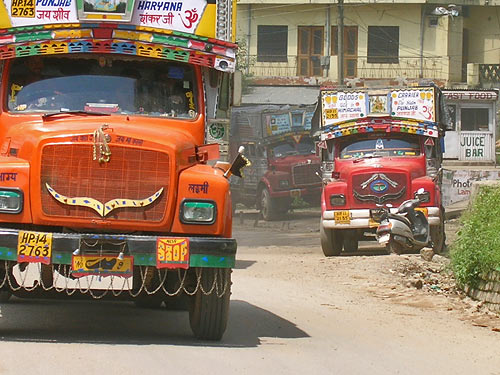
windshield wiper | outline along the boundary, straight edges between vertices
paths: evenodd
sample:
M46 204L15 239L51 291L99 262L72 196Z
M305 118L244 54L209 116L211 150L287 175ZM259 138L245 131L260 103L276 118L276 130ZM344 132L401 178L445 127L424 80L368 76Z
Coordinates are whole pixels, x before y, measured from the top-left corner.
M363 156L355 159L352 161L355 163L361 162L362 160L367 159L376 158L381 156L374 154L367 154Z
M81 115L102 116L110 116L110 113L98 112L93 112L82 110L61 110L58 112L46 113L41 116L44 118L46 118L61 115L67 114L74 115Z

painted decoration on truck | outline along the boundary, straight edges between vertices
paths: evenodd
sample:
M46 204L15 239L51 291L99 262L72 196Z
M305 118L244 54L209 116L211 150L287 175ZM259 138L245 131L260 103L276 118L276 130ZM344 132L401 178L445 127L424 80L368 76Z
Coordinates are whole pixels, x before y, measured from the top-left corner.
M73 23L78 22L75 0L4 0L5 10L6 14L0 13L0 18L2 26L8 23L9 27L50 24Z
M395 89L377 89L372 92L368 90L362 91L322 91L322 123L323 127L333 126L338 124L341 128L345 127L352 126L352 122L369 118L387 116L407 120L430 123L429 124L436 122L435 96L434 87L417 87L419 88Z
M136 0L133 15L133 23L142 26L176 30L190 33L194 33L204 13L207 2L206 0L174 1L148 0Z
M78 17L80 21L95 20L103 21L103 20L126 21L130 21L135 0L76 0L78 12Z
M323 126L328 126L347 121L366 117L368 107L367 94L362 92L325 91L322 96L322 106Z
M137 26L177 31L209 37L215 37L216 19L216 6L215 2L204 0L187 0L173 1L151 0L3 0L0 4L0 28L6 28L22 26L38 26L52 24L64 24L94 21L127 23ZM227 16L224 22L232 22Z
M266 132L267 136L276 135L286 133L291 131L291 127L290 114L288 113L281 114L274 114L265 116L266 122L266 127L267 131Z
M407 89L401 90L395 90L391 91L391 115L395 117L401 117L433 122L435 121L435 111L434 90L431 86L430 88Z

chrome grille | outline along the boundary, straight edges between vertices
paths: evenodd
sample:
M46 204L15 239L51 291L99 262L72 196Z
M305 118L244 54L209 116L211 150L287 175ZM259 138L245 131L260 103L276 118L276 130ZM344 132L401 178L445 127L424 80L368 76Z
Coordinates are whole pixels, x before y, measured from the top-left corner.
M162 188L164 189L160 197L153 203L145 207L116 208L105 217L109 220L161 221L165 215L170 177L170 162L168 154L156 151L117 146L110 146L111 154L110 162L104 163L99 163L93 160L93 146L85 144L62 144L60 145L48 145L43 148L41 162L41 201L43 213L48 216L65 216L75 218L96 218L101 217L93 208L69 205L58 201L48 192L46 184L50 185L52 189L59 194L70 198L85 197L97 200L103 204L115 200L124 199L141 200L149 197Z
M301 164L294 166L292 171L293 181L293 185L296 186L313 185L317 185L321 183L320 179L316 173L320 173L320 164Z

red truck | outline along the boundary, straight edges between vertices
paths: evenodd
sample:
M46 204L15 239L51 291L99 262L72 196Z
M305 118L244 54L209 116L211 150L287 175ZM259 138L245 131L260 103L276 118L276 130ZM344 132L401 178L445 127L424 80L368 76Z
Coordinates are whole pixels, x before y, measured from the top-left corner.
M252 164L245 169L244 178L232 180L231 188L233 203L242 203L248 206L256 206L261 212L263 219L268 220L273 220L286 213L296 198L300 198L313 205L318 205L321 192L320 165L320 159L315 153L315 143L310 135L311 123L314 108L309 107L269 106L264 108L260 107L248 108L234 108L232 115L231 150L235 151L240 146L245 146L245 153Z
M400 203L415 196L416 191L423 187L426 197L420 208L428 218L434 252L440 252L445 245L444 220L440 181L442 154L442 140L446 126L444 103L439 89L435 87L414 87L391 89L367 89L321 90L318 108L320 112L322 169L323 187L321 198L321 216L320 229L322 250L326 256L339 255L341 251L352 252L357 250L359 241L367 239L376 231L382 206L390 205L394 211Z

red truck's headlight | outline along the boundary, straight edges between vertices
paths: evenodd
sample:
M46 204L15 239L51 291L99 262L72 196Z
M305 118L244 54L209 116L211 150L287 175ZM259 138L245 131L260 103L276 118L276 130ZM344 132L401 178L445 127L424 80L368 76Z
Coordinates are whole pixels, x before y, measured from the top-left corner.
M343 194L335 194L330 196L330 202L331 206L344 206L346 202L345 197Z

